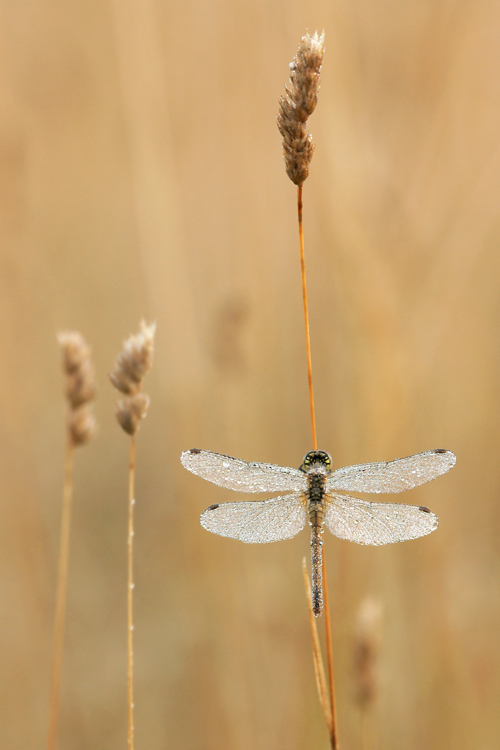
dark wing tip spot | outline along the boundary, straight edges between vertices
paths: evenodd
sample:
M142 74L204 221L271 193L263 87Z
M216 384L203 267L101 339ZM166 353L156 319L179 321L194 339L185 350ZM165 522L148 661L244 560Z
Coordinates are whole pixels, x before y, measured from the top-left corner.
M449 452L445 449L435 449L433 453L442 454Z
M211 511L217 509L219 506L219 504L215 504L210 506L207 508L207 511Z
M187 452L194 455L200 454L201 452L201 450L199 449L191 449Z
M424 506L419 506L420 511L427 513L431 513L430 509Z

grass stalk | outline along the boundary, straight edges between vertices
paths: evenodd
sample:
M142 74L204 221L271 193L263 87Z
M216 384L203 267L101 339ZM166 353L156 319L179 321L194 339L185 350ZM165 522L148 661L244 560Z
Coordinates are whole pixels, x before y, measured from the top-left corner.
M310 620L313 643L313 654L319 698L328 728L332 750L337 750L338 746L337 723L336 719L331 626L328 598L328 588L326 572L325 555L323 550L322 569L322 582L325 618L325 635L328 670L328 690L324 677L324 669L315 620L313 615L309 582L307 578L308 590L308 606L313 619ZM309 320L304 245L303 226L303 210L302 183L297 190L298 221L299 233L301 271L307 366L313 449L317 451L317 441L312 370L312 363ZM329 695L329 703L325 697ZM322 675L321 679L317 676Z
M303 216L303 184L309 173L309 168L314 151L313 139L306 127L307 120L314 111L318 97L320 73L324 54L324 34L306 34L301 40L295 56L290 66L289 85L280 99L277 123L281 134L286 174L297 187L297 206L304 322L310 410L313 450L317 451L317 438L314 399L310 332L304 245ZM321 568L315 567L313 574L318 580L321 575L325 613L326 642L328 665L328 682L327 686L311 596L311 588L306 570L304 568L313 646L313 658L319 698L329 731L332 750L338 749L334 688L332 647L326 572L324 554L321 546L322 557ZM317 616L322 611L318 607Z
M314 400L311 349L309 320L306 277L303 228L303 207L302 192L303 184L301 183L297 189L297 200L298 220L300 251L301 274L304 317L308 382L312 436L313 450L317 450L317 439Z
M66 447L60 541L57 589L56 600L53 650L51 672L49 723L47 750L55 750L56 746L59 709L60 688L66 609L67 587L70 540L71 516L73 492L74 445L69 435L68 436Z
M316 621L313 611L311 587L307 570L306 558L303 558L303 572L307 598L312 641L313 662L315 673L317 689L320 703L330 734L330 730L332 722L331 704L329 698L329 694L324 667Z
M91 404L96 394L93 369L90 357L90 348L79 332L72 331L58 333L58 340L61 354L63 371L66 377L67 418L66 423L66 445L59 555L51 677L47 750L56 750L60 690L65 624L70 541L71 515L73 501L74 471L74 448L86 444L95 434L96 425Z
M331 634L331 625L328 592L328 586L325 561L325 558L323 554L323 605L325 620L325 634L328 670L328 681L330 702L331 723L329 727L332 750L336 750L338 746L337 724L333 664L333 656Z
M135 475L136 453L136 432L149 407L149 397L142 392L142 380L153 365L155 324L148 325L141 320L139 332L126 339L109 377L113 385L122 396L117 403L116 414L117 420L123 431L131 437L129 463L127 557L127 678L128 750L134 750L134 698L133 673L134 661L133 638L134 632L133 605L134 579L133 575L134 551L133 543L134 538Z
M128 707L128 746L129 750L133 750L134 744L134 709L133 686L133 662L134 658L133 643L133 632L134 628L133 619L133 591L134 587L133 570L133 555L135 488L135 434L131 436L129 471L129 492L128 515L128 581L127 604L127 623L128 627L127 642L127 685Z
M329 609L325 564L323 560L324 602L326 646L328 670L328 682L327 682L317 627L317 620L314 615L312 604L311 586L308 575L306 561L304 557L303 562L303 572L306 591L312 640L312 646L313 660L318 696L329 734L331 750L339 750L333 671L333 663Z

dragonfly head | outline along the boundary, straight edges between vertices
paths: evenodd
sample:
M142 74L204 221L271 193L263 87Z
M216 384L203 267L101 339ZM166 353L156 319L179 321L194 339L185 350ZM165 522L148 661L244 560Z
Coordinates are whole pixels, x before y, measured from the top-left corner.
M315 468L322 467L326 470L326 474L330 472L332 463L330 455L325 451L317 450L308 452L304 457L302 465L300 467L301 470L307 473L310 469Z

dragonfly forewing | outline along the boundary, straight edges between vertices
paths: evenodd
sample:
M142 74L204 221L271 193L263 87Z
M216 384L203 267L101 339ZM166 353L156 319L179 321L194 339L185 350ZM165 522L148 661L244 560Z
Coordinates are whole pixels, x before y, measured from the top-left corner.
M342 468L331 473L327 480L327 491L340 490L371 493L398 493L424 484L440 476L448 471L455 465L456 459L455 455L450 451L438 449L387 462L379 462L355 465Z
M304 472L299 470L266 463L252 463L209 451L196 449L182 452L181 459L183 466L195 474L213 483L234 491L255 493L254 492L304 491L307 487L307 480Z
M430 533L438 527L438 518L428 509L422 506L417 506L398 503L384 503L372 502L334 493L328 493L325 517L325 524L331 533L340 538L355 542L360 544L381 545L414 539Z
M209 507L201 516L200 522L205 529L219 535L236 539L248 543L267 543L292 538L302 530L306 522L306 502L302 493L295 493L263 501L249 501L224 503Z

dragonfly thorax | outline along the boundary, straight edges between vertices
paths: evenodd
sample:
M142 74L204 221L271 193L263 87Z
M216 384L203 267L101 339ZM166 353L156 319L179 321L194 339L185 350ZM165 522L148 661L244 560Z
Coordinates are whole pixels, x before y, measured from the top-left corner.
M299 469L307 473L312 469L323 469L324 473L330 473L332 463L331 456L326 451L318 450L307 452L304 458L302 464Z

